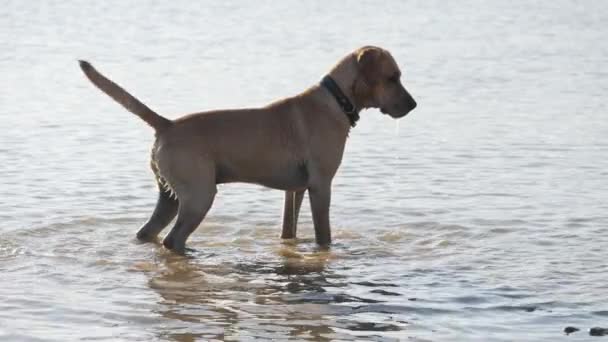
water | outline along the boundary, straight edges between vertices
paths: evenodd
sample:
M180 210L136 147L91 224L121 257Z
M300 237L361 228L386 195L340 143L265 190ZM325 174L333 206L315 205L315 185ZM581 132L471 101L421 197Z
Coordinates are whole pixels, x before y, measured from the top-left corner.
M142 4L134 1L80 2L4 2L0 14L0 262L0 340L7 341L121 340L125 341L266 340L556 341L589 339L588 328L608 325L608 268L605 261L608 242L608 124L606 119L608 2L562 0L551 2L446 2L422 1L345 4L334 2L227 2L209 4L181 1ZM297 243L280 241L282 193L248 185L223 185L208 218L190 239L190 246L197 249L190 258L175 257L154 244L137 244L133 235L152 211L156 193L147 162L152 133L146 125L87 83L75 61L84 57L168 118L199 110L261 105L281 97L295 94L317 81L343 54L368 43L388 48L404 70L405 82L420 106L398 123L374 110L366 111L347 142L344 162L334 182L332 218L335 243L329 253L315 250L308 202L305 198ZM568 337L561 332L568 324L582 329Z

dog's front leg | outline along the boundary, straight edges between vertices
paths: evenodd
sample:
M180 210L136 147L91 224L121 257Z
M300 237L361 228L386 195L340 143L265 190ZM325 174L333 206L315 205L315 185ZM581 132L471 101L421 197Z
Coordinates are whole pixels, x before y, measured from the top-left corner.
M327 183L325 184L312 186L308 189L315 232L316 243L321 246L328 246L331 242L331 235L329 215L330 208L331 188L331 183Z
M283 239L292 239L296 238L297 226L297 222L305 190L299 191L285 191L284 209L283 218L282 234L281 237Z

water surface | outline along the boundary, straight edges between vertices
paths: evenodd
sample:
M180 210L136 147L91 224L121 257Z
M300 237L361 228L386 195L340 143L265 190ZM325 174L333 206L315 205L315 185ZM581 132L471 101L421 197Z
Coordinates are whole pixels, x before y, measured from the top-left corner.
M113 341L278 340L548 341L589 339L587 329L608 324L608 268L605 263L608 240L608 124L606 119L608 2L559 2L407 1L345 3L297 1L206 4L183 1L149 3L114 1L93 3L8 1L0 8L0 228L0 337L4 341L109 340ZM88 84L75 63L84 57L168 118L207 109L262 105L281 97L295 94L316 82L343 54L368 43L388 48L403 68L405 83L420 105L412 114L397 122L375 110L366 111L349 138L343 164L334 182L332 217L335 244L328 252L315 249L310 211L305 201L297 241L280 241L282 193L250 185L222 185L210 214L189 241L195 250L189 258L174 256L153 244L138 244L133 236L154 208L156 190L146 161L153 136L149 127ZM561 331L570 324L582 330L567 337Z

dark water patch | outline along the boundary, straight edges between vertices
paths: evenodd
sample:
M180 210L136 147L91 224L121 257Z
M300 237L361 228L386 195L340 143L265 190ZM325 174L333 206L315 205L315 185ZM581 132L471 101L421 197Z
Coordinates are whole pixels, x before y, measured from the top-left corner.
M488 291L489 294L495 295L506 298L515 299L520 299L533 297L535 295L533 292L522 289L517 288L506 285L502 286L499 286Z
M517 299L530 298L534 296L533 294L523 293L497 293L498 296L511 299Z
M569 326L565 328L564 327L564 332L567 336L568 335L575 332L579 331L580 329L575 327Z
M392 292L380 289L376 289L369 292L386 296L401 296L401 294L400 293Z
M565 226L568 228L583 228L587 227L587 224L585 223L571 222L567 222Z
M372 313L395 314L410 314L431 315L446 314L455 313L454 310L447 309L443 309L431 307L411 306L398 305L382 304L371 304L360 306L352 307L353 312L360 313Z
M450 301L467 304L479 304L488 302L488 299L483 297L475 296L460 296L456 297L450 298Z
M384 283L368 281L364 281L360 282L355 282L352 284L370 287L400 287L396 284L388 283Z
M382 301L366 298L359 297L346 294L334 294L323 292L317 292L315 293L305 293L301 295L293 295L285 296L284 300L289 303L309 303L320 304L343 303L382 303Z
M592 336L607 336L608 334L608 328L596 327L594 327L589 330L589 335Z
M516 230L512 228L502 227L496 227L488 230L488 233L491 235L499 235L511 233L515 231Z
M385 323L365 322L336 321L336 326L342 328L347 329L353 331L399 331L403 328L393 324Z
M297 277L290 277L289 281L285 284L284 289L291 293L310 292L326 292L326 288L333 288L340 287L334 284L327 281L326 277L322 276L299 276ZM280 284L280 278L279 281Z
M571 233L558 233L560 234L556 234L550 235L551 240L552 239L557 239L563 241L561 242L566 242L569 240L582 238L579 235Z
M307 291L321 293L326 292L322 285L318 284L313 281L293 281L285 284L285 290L291 293L298 293Z
M591 313L594 315L606 317L608 317L608 310L603 310L599 311L595 311Z
M605 217L598 216L592 217L577 217L569 218L567 222L568 223L591 223L605 219Z
M533 312L539 309L540 308L536 306L526 305L517 306L519 305L500 305L496 306L493 306L481 308L475 307L468 307L464 309L475 311L495 311L516 312L518 311L523 312Z
M532 244L538 246L551 246L560 245L564 243L563 241L558 241L551 239L538 239L534 241L533 240Z

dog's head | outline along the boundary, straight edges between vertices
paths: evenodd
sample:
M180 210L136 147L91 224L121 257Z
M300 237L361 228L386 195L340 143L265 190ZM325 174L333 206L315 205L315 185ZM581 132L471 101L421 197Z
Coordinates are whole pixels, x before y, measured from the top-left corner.
M405 88L401 82L402 73L394 59L388 51L377 47L368 46L359 49L353 53L356 59L357 75L353 85L353 93L356 101L359 108L380 108L381 112L389 115L394 118L400 118L406 115L417 106L417 103Z

